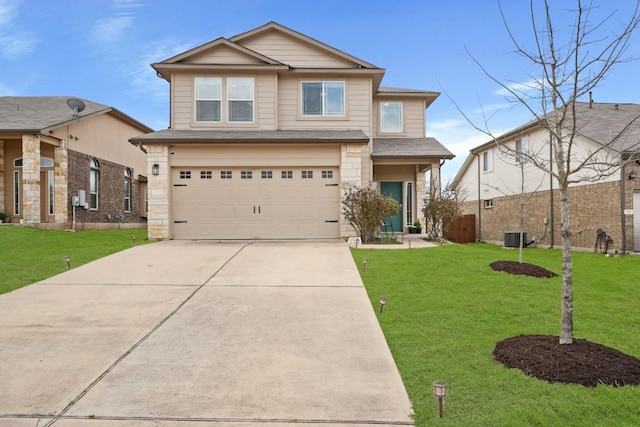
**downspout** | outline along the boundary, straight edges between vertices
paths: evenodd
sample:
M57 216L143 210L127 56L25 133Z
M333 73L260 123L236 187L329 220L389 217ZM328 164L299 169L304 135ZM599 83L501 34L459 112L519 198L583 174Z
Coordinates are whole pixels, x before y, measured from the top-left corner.
M476 153L473 154L477 157L477 181L478 203L478 237L477 241L480 242L482 241L481 234L482 226L481 228L482 222L481 218L482 216L482 203L480 189L480 178L481 174L480 165L480 155Z
M553 249L554 245L554 208L553 185L553 173L552 175L553 167L553 142L552 144L553 135L551 131L549 131L550 139L550 164L549 162L550 168L550 221L549 219L550 227L550 248Z
M621 207L620 205L621 221L621 253L623 256L626 252L626 237L625 233L626 225L625 212L624 214L625 206L625 173L624 162L620 173L620 199Z

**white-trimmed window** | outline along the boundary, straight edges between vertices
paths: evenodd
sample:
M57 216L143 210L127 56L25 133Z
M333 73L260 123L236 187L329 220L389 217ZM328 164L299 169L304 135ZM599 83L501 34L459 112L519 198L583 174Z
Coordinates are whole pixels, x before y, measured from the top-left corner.
M261 178L264 179L272 179L273 177L273 171L269 171L263 170L265 171L261 171Z
M402 102L382 102L380 105L380 132L398 133L403 131L403 106Z
M241 179L252 179L252 171L247 171L243 170L242 172L241 170Z
M132 173L130 168L125 168L124 171L124 212L131 212L132 208L131 195L131 179Z
M99 205L99 197L100 175L100 166L98 161L94 157L90 161L90 182L89 189L90 187L90 192L89 209L98 209Z
M284 170L282 171L281 172L281 178L284 179L293 179L293 171L291 170Z
M524 161L525 159L525 155L527 151L528 147L528 139L526 138L520 138L515 141L515 150L516 162L520 163Z
M302 112L304 116L345 116L345 81L322 81L320 82L301 82Z
M191 179L191 171L189 170L182 170L180 171L179 172L179 178L182 179Z
M201 122L220 122L221 118L221 111L222 79L219 77L195 77L195 84L196 114L196 121Z
M53 170L47 170L48 184L48 215L54 215L55 191L55 174Z
M203 179L209 180L213 178L213 176L212 171L208 170L210 171L200 171L200 178Z
M413 225L413 182L406 182L406 199L405 203L406 215L406 225L411 226Z
M312 179L313 177L313 171L311 170L302 170L301 173L301 178L304 179Z
M227 80L228 115L228 122L253 122L254 89L254 79L245 77L229 77Z
M482 153L482 168L483 172L489 172L493 171L493 149L490 149Z
M331 170L322 170L321 175L323 179L333 179L333 171Z
M483 202L484 208L493 208L493 199L484 199Z
M228 170L225 170L220 172L220 178L223 179L232 179L232 171Z
M14 206L13 210L14 215L19 215L20 213L20 202L21 204L20 197L20 171L16 170L14 172L14 184L13 188L14 198ZM22 164L23 163L20 163L20 168ZM22 159L19 160L22 161Z

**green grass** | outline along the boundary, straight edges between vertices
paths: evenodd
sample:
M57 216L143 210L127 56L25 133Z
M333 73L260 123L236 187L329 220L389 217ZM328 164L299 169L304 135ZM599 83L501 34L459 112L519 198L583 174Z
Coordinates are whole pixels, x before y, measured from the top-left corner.
M70 257L71 267L74 268L107 255L132 247L132 235L136 235L136 244L146 244L147 233L146 229L71 232L67 231L53 231L14 226L0 226L0 239L2 251L0 258L0 294L8 292L55 275L67 270L67 265L64 258L66 254Z
M448 244L433 248L397 250L352 249L352 253L414 406L416 426L640 426L640 387L619 387L599 386L591 389L578 385L551 384L526 376L519 370L508 369L492 360L492 352L497 341L521 334L560 335L560 315L561 278L539 279L493 271L488 265L495 260L518 260L518 251L485 244L456 245ZM640 256L605 257L601 254L573 253L574 284L574 336L608 346L640 358ZM529 248L524 251L524 262L539 265L561 275L561 251ZM437 404L432 392L432 382L442 380L448 383L444 419L437 417ZM378 313L380 295L387 295L388 301L382 314ZM366 257L367 271L361 268Z

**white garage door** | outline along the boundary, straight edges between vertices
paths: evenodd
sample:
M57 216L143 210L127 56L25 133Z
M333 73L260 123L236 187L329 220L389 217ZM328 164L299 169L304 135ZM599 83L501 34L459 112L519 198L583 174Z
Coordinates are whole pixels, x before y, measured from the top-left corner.
M242 167L238 168L210 167L173 167L172 172L173 237L177 239L256 239L339 238L340 201L338 169L334 167Z

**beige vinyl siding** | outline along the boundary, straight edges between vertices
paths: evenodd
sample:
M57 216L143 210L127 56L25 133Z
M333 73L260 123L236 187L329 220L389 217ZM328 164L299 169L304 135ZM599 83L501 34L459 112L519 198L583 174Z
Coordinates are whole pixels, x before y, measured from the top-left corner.
M404 124L407 137L424 137L426 132L425 125L425 102L422 100L404 100Z
M181 166L199 166L204 165L214 167L252 166L259 167L267 165L275 167L284 167L293 165L301 167L306 166L340 166L340 146L333 145L310 144L306 145L270 144L244 144L240 145L226 144L222 145L174 145L175 154L170 157L171 167Z
M353 68L354 64L341 58L339 58L317 48L276 32L272 32L267 34L263 34L260 38L250 40L242 44L245 47L253 50L278 61L297 68Z
M69 138L66 145L68 149L90 155L97 158L132 167L135 175L139 174L146 175L146 159L144 153L137 147L129 143L129 139L144 134L142 130L119 120L110 114L101 114L84 120L80 120L65 127L55 130L54 136L65 139L70 135L78 136L78 140Z
M263 62L246 55L228 46L219 46L219 47L200 56L188 59L190 63L203 64L259 64Z
M202 73L200 74L184 74L176 75L173 80L174 99L173 108L173 129L232 129L236 130L244 128L252 130L276 130L276 101L275 97L277 84L277 74L265 74L251 75L236 73ZM220 123L195 123L194 118L195 101L194 96L194 80L195 76L216 76L225 77L246 76L255 78L256 88L254 95L254 122L248 123L228 123L224 114ZM225 86L222 91L227 91Z
M361 129L366 135L370 133L371 84L369 78L350 78L318 76L311 76L303 78L280 78L278 92L279 96L278 105L278 121L281 129ZM340 80L345 82L345 99L346 103L345 116L313 117L305 117L301 116L300 86L302 81L331 81Z

